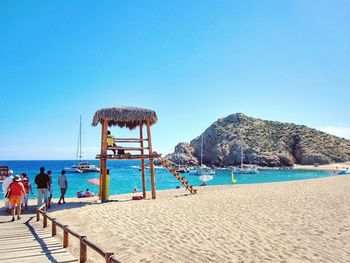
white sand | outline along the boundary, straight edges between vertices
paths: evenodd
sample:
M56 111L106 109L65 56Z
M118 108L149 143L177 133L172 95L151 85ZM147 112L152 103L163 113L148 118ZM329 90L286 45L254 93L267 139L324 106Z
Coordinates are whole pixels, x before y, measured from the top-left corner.
M88 204L81 207L50 212L61 221L108 250L113 251L121 262L259 262L263 261L278 262L349 262L350 256L350 176L335 176L326 178L278 183L208 187L199 188L199 193L194 196L184 196L185 190L158 191L158 200L124 201L102 204ZM102 258L88 250L91 262L103 262ZM59 209L82 205L78 203L67 203ZM73 248L74 254L78 255L78 246ZM131 195L117 197L121 199L130 198Z
M320 165L316 167L313 165L294 165L293 169L298 169L317 170L321 170L336 171L346 170L350 170L350 162L345 162L343 163L336 163L324 165Z

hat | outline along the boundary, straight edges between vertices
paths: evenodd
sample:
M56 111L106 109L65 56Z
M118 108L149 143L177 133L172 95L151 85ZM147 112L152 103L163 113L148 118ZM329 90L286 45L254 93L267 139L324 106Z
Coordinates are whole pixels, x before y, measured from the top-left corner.
M13 170L10 170L9 169L8 174L13 174L14 173Z
M12 180L18 182L22 181L21 177L19 175L15 175L14 179Z

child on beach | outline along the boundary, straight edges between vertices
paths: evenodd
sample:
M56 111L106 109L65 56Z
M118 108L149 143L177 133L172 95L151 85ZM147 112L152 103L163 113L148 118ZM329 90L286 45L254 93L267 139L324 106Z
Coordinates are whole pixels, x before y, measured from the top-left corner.
M17 216L17 220L21 219L21 207L22 197L25 192L24 186L23 186L21 177L18 175L16 175L13 180L8 189L9 193L9 202L12 208L11 207L12 216L12 220L10 221L15 221L15 207L16 205Z
M24 187L25 191L22 198L22 204L24 205L24 209L27 210L28 204L28 200L29 190L33 196L33 193L31 185L29 179L28 180L26 172L23 172L22 175L22 183Z

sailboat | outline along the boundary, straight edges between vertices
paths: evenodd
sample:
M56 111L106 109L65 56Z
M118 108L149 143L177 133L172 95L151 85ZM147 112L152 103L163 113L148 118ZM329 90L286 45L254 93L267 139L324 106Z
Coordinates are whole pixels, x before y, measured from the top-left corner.
M244 165L243 162L244 156L243 149L241 146L241 163L239 167L235 167L233 171L234 171L235 174L257 174L258 172L257 167L253 165Z
M197 175L201 176L198 178L204 183L213 179L213 176L210 176L215 174L215 171L214 171L208 167L203 164L203 135L202 133L201 140L201 146L200 163L200 167L198 168L193 168L189 170L189 174L193 175Z
M78 142L76 158L78 161L78 156L79 158L79 162L76 164L70 167L66 167L65 170L68 172L76 173L95 172L100 172L100 169L96 165L88 163L89 162L83 161L82 160L82 145L81 140L82 142L81 129L82 131L81 127L82 119L80 114L80 122L79 131ZM79 153L79 157L78 155Z

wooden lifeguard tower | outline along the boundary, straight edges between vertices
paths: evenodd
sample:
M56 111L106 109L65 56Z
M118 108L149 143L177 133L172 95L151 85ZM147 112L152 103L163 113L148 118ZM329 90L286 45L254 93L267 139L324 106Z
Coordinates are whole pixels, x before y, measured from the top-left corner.
M94 116L92 125L97 126L100 122L102 126L101 145L101 152L96 157L96 159L100 159L100 167L101 201L106 202L108 198L106 193L107 183L107 159L129 160L133 160L137 159L141 160L142 188L143 194L143 198L146 198L145 160L149 160L150 165L151 187L152 199L156 199L156 191L154 165L154 159L159 159L160 163L168 169L192 194L197 193L184 177L180 175L172 165L166 160L162 158L157 152L153 151L152 145L151 126L157 122L157 116L155 111L147 109L132 107L114 107L112 108L106 108L98 110ZM129 128L131 131L139 127L139 138L115 138L114 141L117 146L108 146L107 140L108 134L107 134L109 126L116 126ZM130 144L137 147L126 147L118 146L118 143ZM146 126L146 132L147 136L144 139L143 126ZM112 154L107 153L108 149L116 152Z

